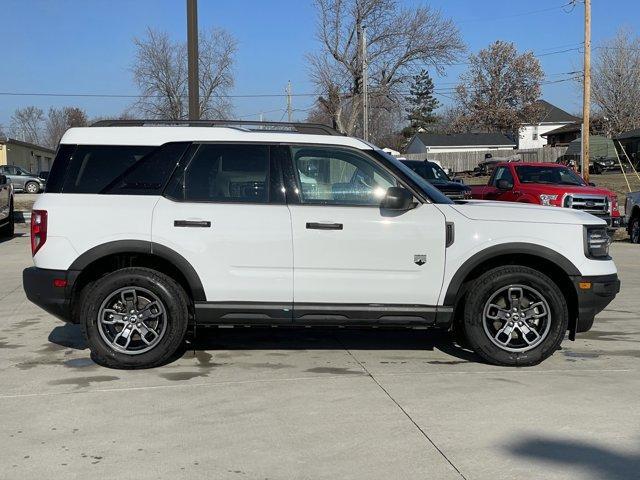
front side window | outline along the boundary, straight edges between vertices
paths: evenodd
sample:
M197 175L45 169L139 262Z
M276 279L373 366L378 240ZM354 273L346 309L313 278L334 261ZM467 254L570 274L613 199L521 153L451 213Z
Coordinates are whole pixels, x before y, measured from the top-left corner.
M294 168L300 188L301 203L314 204L341 205L362 205L379 206L388 188L398 185L394 177L370 159L351 151L334 147L293 147L293 156Z
M493 183L494 186L496 186L498 181L501 180L506 180L513 184L514 180L509 168L507 167L501 166L503 167L498 167L495 172Z
M226 202L261 203L269 203L269 147L262 145L242 145L202 144L198 149L178 180L168 193L172 197L180 200L191 201Z

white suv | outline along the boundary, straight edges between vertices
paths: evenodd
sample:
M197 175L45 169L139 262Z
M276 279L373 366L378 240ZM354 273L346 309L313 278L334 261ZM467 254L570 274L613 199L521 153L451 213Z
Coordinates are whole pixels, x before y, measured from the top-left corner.
M69 130L62 139L44 193L36 202L32 216L31 242L35 266L24 271L24 287L29 299L65 321L81 324L95 361L108 366L133 368L159 365L171 358L193 327L225 325L438 327L455 329L485 361L503 365L533 365L555 352L568 331L570 338L590 328L595 317L620 291L615 266L608 253L609 240L604 221L580 211L542 206L476 201L452 202L402 163L366 142L337 134L327 127L307 124L254 124L214 121L168 125L157 122L115 121Z

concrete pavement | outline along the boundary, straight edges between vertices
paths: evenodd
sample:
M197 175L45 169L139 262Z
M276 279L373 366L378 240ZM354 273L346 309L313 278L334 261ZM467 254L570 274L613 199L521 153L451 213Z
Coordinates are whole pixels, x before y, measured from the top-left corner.
M622 293L597 319L593 330L570 343L538 367L523 369L493 367L480 363L474 355L453 346L446 336L420 331L241 329L210 331L179 359L165 367L143 371L108 370L93 363L77 327L62 324L26 300L21 286L21 270L31 262L26 230L19 226L17 237L0 245L0 478L16 479L97 478L333 479L338 478L396 479L421 478L450 479L636 479L640 470L640 369L640 294L640 246L617 242L612 248L623 283Z

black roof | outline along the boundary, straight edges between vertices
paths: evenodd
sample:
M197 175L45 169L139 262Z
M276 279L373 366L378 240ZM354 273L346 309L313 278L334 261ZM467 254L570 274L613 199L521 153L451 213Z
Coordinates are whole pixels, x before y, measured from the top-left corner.
M415 134L426 147L439 146L453 147L460 146L511 146L515 147L515 142L502 133L473 133L451 134L432 134L424 132L420 132Z
M55 150L47 147L27 142L7 137L0 137L0 143L17 145L41 151L48 152L55 155Z
M548 123L579 122L580 119L557 107L544 100L539 100L535 102L540 108L542 112L539 122L542 123Z
M624 132L614 137L616 139L624 139L640 137L640 129L635 129L625 132Z
M571 123L555 129L542 134L541 135L542 137L546 137L550 135L580 131L581 129L581 123Z

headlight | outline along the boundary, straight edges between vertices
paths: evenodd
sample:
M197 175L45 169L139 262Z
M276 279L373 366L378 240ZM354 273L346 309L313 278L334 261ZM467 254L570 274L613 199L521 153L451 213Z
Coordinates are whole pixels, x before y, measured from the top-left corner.
M555 201L558 197L558 195L554 195L542 194L539 197L542 205L550 206L551 204L552 206L551 201Z
M590 258L594 258L599 259L608 257L609 253L609 247L611 240L607 232L606 226L585 226L585 255Z

